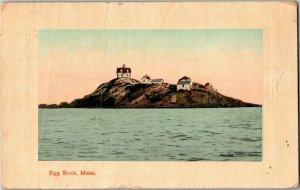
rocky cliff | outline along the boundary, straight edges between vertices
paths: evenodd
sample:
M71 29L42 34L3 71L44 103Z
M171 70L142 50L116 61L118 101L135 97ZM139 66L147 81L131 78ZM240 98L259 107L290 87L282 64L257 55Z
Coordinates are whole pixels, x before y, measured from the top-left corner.
M244 102L240 100L225 96L221 94L209 86L204 86L197 83L193 83L192 91L176 91L176 85L166 83L162 84L141 84L138 80L132 79L127 79L114 79L106 83L101 84L94 92L79 99L75 99L71 103L63 102L58 105L54 104L49 105L43 104L38 105L41 108L205 108L214 107L212 108L221 107L260 107L260 105Z

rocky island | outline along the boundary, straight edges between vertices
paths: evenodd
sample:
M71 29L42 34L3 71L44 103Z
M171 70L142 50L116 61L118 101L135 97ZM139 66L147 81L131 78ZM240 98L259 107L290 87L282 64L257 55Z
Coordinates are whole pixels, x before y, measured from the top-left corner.
M261 105L243 102L243 101L223 95L216 90L208 83L204 85L194 82L191 85L191 89L187 90L177 89L175 84L164 83L160 84L153 84L155 83L146 84L134 79L128 78L116 78L108 82L102 84L93 92L79 99L76 99L69 103L63 102L58 105L56 104L40 104L38 108L210 108L233 107L261 107Z

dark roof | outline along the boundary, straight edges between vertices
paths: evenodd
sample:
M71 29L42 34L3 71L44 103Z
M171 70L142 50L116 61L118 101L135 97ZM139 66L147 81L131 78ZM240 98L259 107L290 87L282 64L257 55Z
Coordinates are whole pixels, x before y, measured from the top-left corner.
M165 80L161 79L152 79L151 82L163 82Z
M131 73L131 68L127 67L121 67L117 68L117 73Z
M150 76L146 75L145 75L141 78L145 78L151 80Z
M187 84L191 85L191 81L178 81L177 85Z
M189 77L185 76L181 78L177 81L186 80L191 80Z

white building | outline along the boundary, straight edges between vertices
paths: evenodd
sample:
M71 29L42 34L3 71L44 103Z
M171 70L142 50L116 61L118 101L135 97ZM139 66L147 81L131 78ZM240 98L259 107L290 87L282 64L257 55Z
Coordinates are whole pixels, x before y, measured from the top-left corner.
M149 75L144 75L141 79L141 83L144 84L163 84L164 82L164 80L162 79L152 79L152 81Z
M186 76L182 77L182 78L178 80L177 85L177 91L182 90L189 90L187 91L191 90L192 86L192 81L189 77Z
M163 84L164 82L164 80L162 79L152 79L151 82L153 84Z
M125 66L127 65L123 64L123 66L118 68L117 69L117 78L131 78L131 68Z
M141 79L141 83L144 84L151 84L151 80L150 76L146 75L144 75Z

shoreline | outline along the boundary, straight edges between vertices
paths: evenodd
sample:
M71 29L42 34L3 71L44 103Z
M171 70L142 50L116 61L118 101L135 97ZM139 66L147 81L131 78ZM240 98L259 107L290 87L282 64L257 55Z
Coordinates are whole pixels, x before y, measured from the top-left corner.
M249 106L231 107L121 107L117 108L111 107L88 107L84 108L68 107L69 108L65 107L49 108L42 107L38 107L38 109L211 109L228 108L261 108L264 106L262 105L258 106Z
M253 103L245 102L239 99L227 96L222 94L209 83L203 85L199 83L193 82L189 89L177 89L178 85L166 83L158 84L146 84L138 83L139 81L135 79L123 78L116 78L98 86L95 91L81 98L75 99L71 102L62 102L58 104L39 104L38 107L43 108L55 109L62 108L92 108L97 109L101 108L120 109L138 109L145 108L149 109L176 108L180 109L187 108L222 108L245 107L262 107L262 105Z

